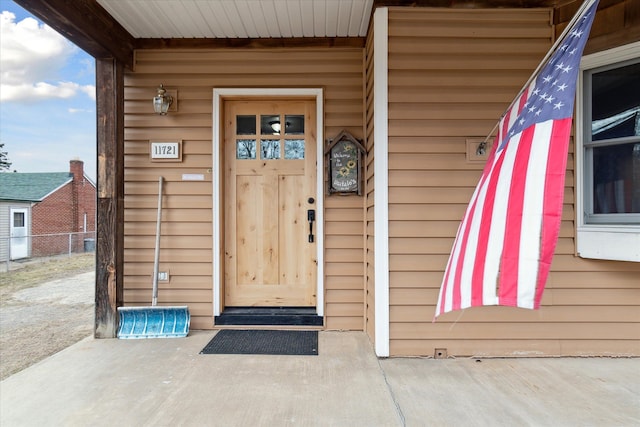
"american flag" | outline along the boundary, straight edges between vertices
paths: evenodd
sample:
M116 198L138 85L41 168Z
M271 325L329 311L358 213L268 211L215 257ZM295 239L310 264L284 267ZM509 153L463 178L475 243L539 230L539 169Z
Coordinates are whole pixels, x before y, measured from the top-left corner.
M443 278L434 318L447 312L475 306L500 305L535 309L539 308L560 228L567 158L579 64L599 1L595 1L575 22L546 62L524 90L513 102L498 124L498 132L484 169L459 228Z

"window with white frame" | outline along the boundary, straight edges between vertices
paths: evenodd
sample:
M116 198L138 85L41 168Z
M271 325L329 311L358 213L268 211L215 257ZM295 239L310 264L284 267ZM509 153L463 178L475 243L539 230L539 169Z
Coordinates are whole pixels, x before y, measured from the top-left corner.
M579 84L577 110L577 173L576 182L578 197L578 223L577 248L579 255L588 258L640 261L640 42L584 57L581 66L582 70Z

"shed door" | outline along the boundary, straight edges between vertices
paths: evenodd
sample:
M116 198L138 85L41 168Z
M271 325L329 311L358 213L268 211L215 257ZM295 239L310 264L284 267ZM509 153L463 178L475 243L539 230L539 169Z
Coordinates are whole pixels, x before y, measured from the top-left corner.
M313 134L315 125L315 101L279 100L265 101L226 101L225 109L225 306L315 306L317 269L315 237L309 238L316 230L310 231L309 210L315 210L316 160L316 142Z
M24 208L12 208L10 211L10 233L11 237L10 248L10 259L12 260L24 258L28 257L29 253L28 230L28 209Z

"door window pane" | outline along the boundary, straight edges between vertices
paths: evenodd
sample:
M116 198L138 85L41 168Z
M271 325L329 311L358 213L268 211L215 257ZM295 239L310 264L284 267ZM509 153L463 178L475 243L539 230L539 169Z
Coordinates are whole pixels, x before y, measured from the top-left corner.
M248 139L240 139L236 141L236 159L256 159L256 140Z
M236 115L236 134L241 135L256 135L256 115Z
M261 159L280 159L280 140L261 140Z
M24 212L14 212L13 215L13 226L16 227L25 227L25 216Z
M300 135L304 134L305 125L304 120L304 115L285 115L285 134L290 135Z
M305 140L285 140L285 159L305 159Z
M281 129L281 121L279 115L260 115L260 127L262 135L280 135Z

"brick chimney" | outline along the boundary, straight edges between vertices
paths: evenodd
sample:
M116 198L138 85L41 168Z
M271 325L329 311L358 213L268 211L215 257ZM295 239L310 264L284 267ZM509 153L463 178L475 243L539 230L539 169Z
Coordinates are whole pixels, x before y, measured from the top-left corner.
M70 172L73 176L73 182L77 184L78 184L82 183L84 179L84 175L83 166L84 165L83 161L82 161L78 159L75 159L70 161Z

